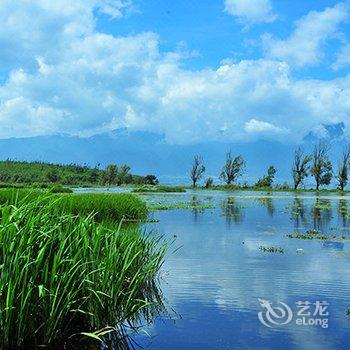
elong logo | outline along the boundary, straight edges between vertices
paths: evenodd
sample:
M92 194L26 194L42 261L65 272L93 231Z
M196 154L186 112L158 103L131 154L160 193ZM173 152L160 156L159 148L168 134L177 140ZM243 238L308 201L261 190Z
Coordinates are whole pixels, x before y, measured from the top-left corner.
M327 311L329 303L325 301L317 301L313 302L307 301L299 301L295 303L297 309L294 314L290 306L283 302L279 302L274 306L271 301L258 298L259 302L263 310L258 312L259 321L265 326L271 328L278 326L283 326L289 324L293 319L294 315L296 315L294 319L296 326L320 326L323 328L328 328L328 320L329 312Z

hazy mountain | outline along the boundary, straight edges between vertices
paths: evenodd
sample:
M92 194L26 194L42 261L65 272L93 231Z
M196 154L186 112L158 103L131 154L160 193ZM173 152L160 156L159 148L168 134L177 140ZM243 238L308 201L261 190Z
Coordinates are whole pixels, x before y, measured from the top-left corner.
M0 140L0 159L35 160L63 163L86 163L93 166L99 163L103 166L109 163L128 164L132 167L133 173L144 174L156 174L164 183L181 183L188 182L188 173L194 153L203 156L207 169L206 176L216 177L220 171L227 151L231 149L234 154L241 154L246 160L247 165L245 175L242 179L251 183L263 174L269 165L274 164L278 170L276 182L291 181L290 172L290 167L295 146L271 141L259 141L247 143L233 143L207 142L191 145L173 145L166 143L162 135L145 132L130 132L126 129L121 129L112 133L99 135L88 138L82 138L62 135L4 139ZM339 157L343 143L339 127L334 127L335 135L328 140L332 143L331 157L334 162ZM315 141L315 137L311 135L305 139L304 146L307 150L311 149Z

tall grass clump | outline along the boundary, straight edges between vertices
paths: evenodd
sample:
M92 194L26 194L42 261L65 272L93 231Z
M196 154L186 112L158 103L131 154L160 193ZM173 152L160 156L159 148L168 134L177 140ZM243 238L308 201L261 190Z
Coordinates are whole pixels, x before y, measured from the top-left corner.
M141 220L147 218L147 207L146 203L136 196L131 194L125 193L109 194L103 193L94 193L92 194L80 194L64 195L59 204L63 210L76 215L95 213L95 218L100 221L105 220L109 220L118 221L122 219L127 220Z
M97 223L92 215L84 217L57 211L62 198L50 199L40 197L34 200L25 199L13 204L3 204L0 208L0 343L3 349L25 349L40 346L66 346L69 339L76 339L78 334L85 333L96 339L106 337L111 339L112 334L123 343L123 325L126 321L132 328L140 317L149 317L160 301L156 278L163 261L166 247L158 237L141 234L137 228L124 228L120 225L112 228Z
M99 221L108 221L133 220L144 220L147 215L147 208L146 203L136 196L128 193L116 193L112 194L100 193L87 194L65 193L53 193L49 192L45 197L45 201L56 201L55 210L68 214L87 216L94 212L94 218ZM8 203L10 204L23 199L29 200L34 199L43 194L45 190L23 189L0 189L0 204ZM58 197L61 200L57 201Z

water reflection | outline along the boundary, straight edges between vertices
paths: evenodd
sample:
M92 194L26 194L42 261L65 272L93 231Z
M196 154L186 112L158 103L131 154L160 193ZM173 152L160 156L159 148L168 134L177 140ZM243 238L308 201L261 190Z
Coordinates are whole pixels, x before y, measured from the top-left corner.
M314 204L311 209L311 214L313 225L313 229L320 232L325 232L326 228L329 224L332 218L332 208L330 200L317 197Z
M268 214L269 214L272 218L275 212L275 207L273 202L273 198L271 196L267 196L265 197L257 198L258 203L267 209Z
M163 289L167 301L182 317L175 320L160 320L146 330L151 336L141 338L140 342L145 348L161 350L170 349L178 350L209 349L348 349L346 335L350 333L350 325L345 315L349 306L350 278L344 271L350 270L350 242L293 239L286 237L286 233L293 232L296 228L303 233L311 227L326 233L338 225L338 212L341 220L347 220L347 203L338 198L312 197L308 195L289 196L289 195L257 197L255 193L246 193L235 196L219 193L212 199L216 209L197 212L198 221L193 220L191 211L164 211L156 214L161 221L154 226L162 235L177 235L177 244L182 248L175 254L167 257L164 268L169 274ZM312 302L325 300L330 303L330 328L326 330L315 327L299 327L295 324L269 329L258 322L257 313L262 310L257 298L263 298L273 302L282 301L292 306L298 301L305 300ZM259 249L260 245L284 247L285 254L262 253ZM198 193L194 199L192 193L186 199L202 203L203 199ZM266 234L266 228L275 227Z
M339 199L338 210L338 215L339 215L341 219L341 223L343 228L349 228L349 217L350 219L349 212L348 204L347 200L343 199Z
M241 224L244 218L244 211L243 213L244 206L238 203L234 197L230 196L223 200L221 204L222 212L222 216L224 216L226 220L226 224L227 223L229 227L233 221L236 224Z
M200 200L198 196L196 195L194 195L191 197L190 204L192 207L192 212L194 220L194 221L198 221L200 215L203 214L204 210L203 205L203 200Z
M304 200L298 197L294 197L293 202L290 208L291 208L291 218L294 222L294 227L297 231L298 230L302 227L306 227L308 223L307 221L306 212L306 208L304 202Z

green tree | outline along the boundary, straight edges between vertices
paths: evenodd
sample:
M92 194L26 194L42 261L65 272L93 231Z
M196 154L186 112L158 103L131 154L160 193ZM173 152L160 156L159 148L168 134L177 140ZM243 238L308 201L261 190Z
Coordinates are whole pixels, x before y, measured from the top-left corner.
M198 181L202 178L203 174L205 171L205 167L203 164L203 160L201 156L197 155L195 155L193 160L192 167L190 173L192 184L193 187L196 187Z
M142 184L153 185L157 185L159 182L156 176L154 175L148 175L144 177L142 181L144 183Z
M294 154L294 161L292 167L292 172L294 183L294 190L295 188L295 191L308 175L308 174L310 167L309 163L311 162L312 158L312 156L308 155L304 155L302 148L298 147Z
M222 179L228 185L230 185L234 183L237 179L237 178L241 176L245 167L245 163L243 159L240 155L233 158L232 153L230 150L226 155L226 160L224 165L220 174L220 179Z
M328 157L329 147L323 142L319 142L314 148L312 157L312 164L310 172L315 179L316 185L316 190L319 190L320 185L329 185L332 178L332 165Z
M90 173L89 180L92 183L97 183L99 179L100 173L99 168L99 164L97 165L92 169Z
M108 185L112 185L116 183L117 173L118 169L116 165L114 164L109 164L106 168L104 176L104 182L108 184Z
M338 187L342 192L346 186L348 182L348 173L350 158L350 146L348 146L344 149L343 154L338 167L338 172L336 176L336 178L338 182Z
M263 176L263 178L259 179L255 185L257 187L271 187L274 180L275 175L277 171L274 166L270 165L267 171L267 175Z
M130 168L131 170L130 166L124 164L124 165L119 166L119 167L117 170L117 185L119 186L122 184L129 183L132 181L132 177L130 173L129 175Z
M59 171L55 168L50 168L46 174L46 177L50 182L55 183L59 181L60 180L60 176Z

